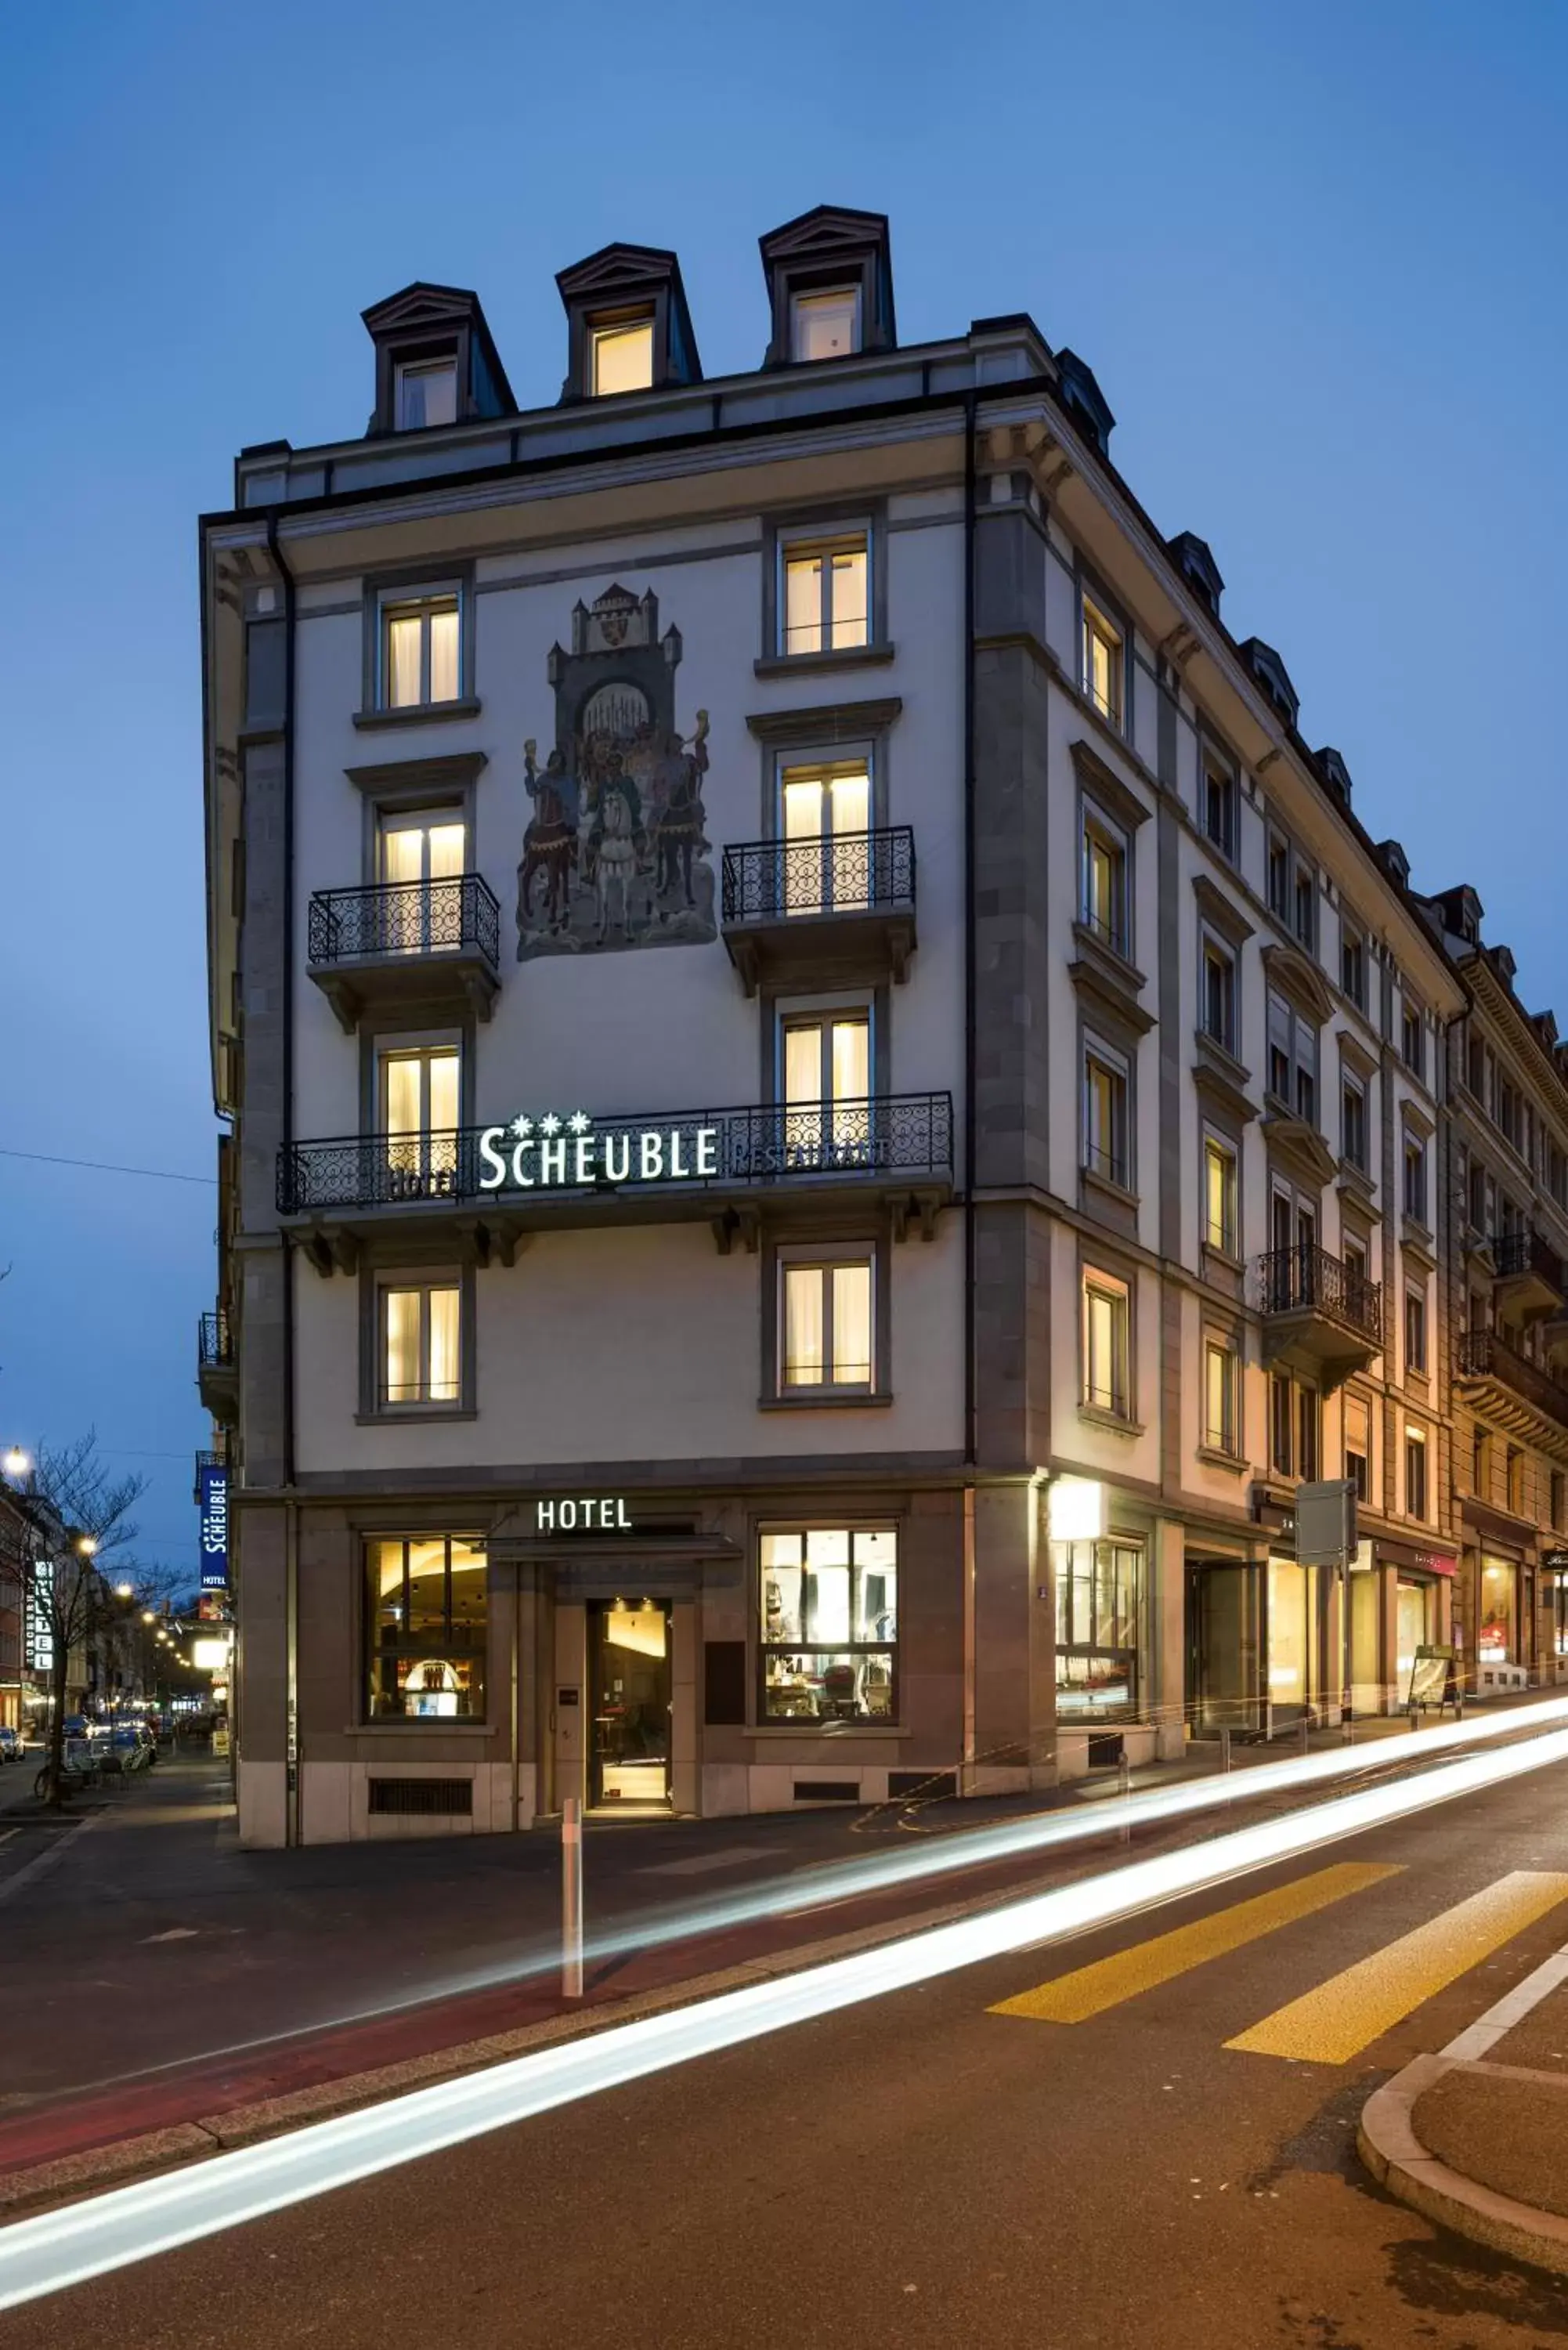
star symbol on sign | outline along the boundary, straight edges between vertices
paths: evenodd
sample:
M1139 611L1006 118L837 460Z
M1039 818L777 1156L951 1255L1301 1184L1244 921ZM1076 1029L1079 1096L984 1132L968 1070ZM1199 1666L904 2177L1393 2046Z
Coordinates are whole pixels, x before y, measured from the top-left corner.
M519 1115L512 1123L511 1131L518 1140L525 1140L533 1132L533 1121L526 1117Z
M541 1132L549 1137L553 1137L559 1132L562 1121L553 1112L545 1115L539 1122Z
M582 1135L587 1131L591 1122L588 1117L579 1110L572 1115L567 1122L570 1131L575 1135Z

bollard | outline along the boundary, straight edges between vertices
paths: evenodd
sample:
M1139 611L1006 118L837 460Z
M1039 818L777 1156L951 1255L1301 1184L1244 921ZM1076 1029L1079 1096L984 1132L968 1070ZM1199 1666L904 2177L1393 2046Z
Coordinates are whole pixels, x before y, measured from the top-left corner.
M583 1894L581 1803L576 1796L563 1797L561 1827L562 1864L563 1942L561 1981L562 1996L568 2000L583 1997Z
M1220 1771L1229 1777L1232 1768L1231 1749L1231 1731L1227 1726L1220 1729L1221 1759ZM1234 1799L1229 1788L1227 1794L1227 1803Z
M1131 1797L1130 1778L1130 1767L1124 1751L1119 1765L1119 1790L1124 1806L1130 1805ZM1130 1841L1130 1822L1124 1807L1119 1840L1125 1845Z
M1302 1753L1305 1756L1310 1751L1310 1731L1308 1713L1303 1710L1300 1722L1300 1742Z

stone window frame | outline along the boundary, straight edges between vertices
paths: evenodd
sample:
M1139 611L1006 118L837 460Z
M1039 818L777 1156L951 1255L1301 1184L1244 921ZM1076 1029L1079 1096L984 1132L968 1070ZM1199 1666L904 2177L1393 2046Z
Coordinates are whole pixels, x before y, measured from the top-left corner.
M1194 812L1196 828L1205 844L1220 858L1228 869L1238 869L1240 865L1241 813L1242 797L1242 764L1223 743L1209 723L1200 718L1198 727L1197 764L1199 804ZM1208 797L1210 768L1222 773L1227 793L1227 838L1221 838L1210 829Z
M1406 1419L1403 1424L1401 1471L1401 1491L1402 1514L1416 1523L1430 1523L1434 1489L1432 1464L1431 1430L1415 1420ZM1411 1470L1413 1459L1417 1453L1422 1464L1420 1506L1413 1506Z
M863 499L813 507L789 506L764 517L762 567L761 650L753 671L760 678L816 673L890 663L897 650L888 635L888 608L890 536L887 499ZM863 647L825 648L814 652L790 653L783 649L784 566L788 549L829 546L863 536L867 557L867 641Z
M1078 1166L1081 1177L1088 1178L1096 1187L1105 1187L1119 1199L1136 1202L1138 1197L1137 1136L1137 1055L1126 1038L1115 1042L1109 1033L1114 1024L1106 1019L1098 1026L1081 1014L1078 1039ZM1088 1066L1091 1057L1121 1083L1123 1161L1120 1170L1094 1167L1089 1158Z
M1098 722L1119 742L1133 744L1134 625L1127 609L1076 548L1074 568L1075 637L1072 674L1078 692ZM1087 670L1087 607L1120 639L1120 656L1116 715L1099 707Z
M360 1049L359 1090L361 1136L381 1138L379 1087L380 1062L387 1050L438 1050L454 1045L459 1054L459 1128L476 1124L473 1104L476 1084L476 1022L471 1011L457 1019L421 1024L417 1018L417 1006L395 1005L368 1008L358 1024Z
M1208 1045L1216 1045L1238 1064L1243 1060L1242 1020L1243 1009L1241 950L1231 938L1200 912L1198 925L1199 1033ZM1209 966L1210 954L1222 961L1230 972L1230 1034L1219 1036L1208 1026Z
M366 574L361 586L362 644L360 710L353 713L353 724L358 730L448 723L477 715L483 706L478 696L475 659L476 619L475 567L472 558L446 563L422 565ZM457 596L459 622L459 696L442 702L389 707L381 702L383 614L388 603L421 600L453 594Z
M874 830L888 824L892 785L891 731L903 712L900 696L748 714L745 724L759 744L759 838L774 840L779 833L779 778L784 767L804 767L819 761L825 768L865 760L871 780L870 806ZM800 659L812 663L819 657L804 656Z
M843 1218L819 1232L811 1231L807 1211L795 1219L786 1212L764 1230L759 1254L761 1354L758 1409L764 1411L825 1410L888 1408L895 1399L891 1380L892 1315L891 1312L892 1237L885 1220ZM873 1363L870 1388L786 1389L783 1383L783 1274L791 1263L864 1262L871 1263Z
M1119 1257L1117 1252L1080 1241L1077 1263L1077 1409L1081 1420L1133 1437L1144 1431L1137 1417L1137 1268ZM1091 1288L1097 1285L1104 1294L1119 1295L1124 1315L1126 1392L1121 1410L1096 1403L1089 1396L1088 1301Z
M361 1255L358 1307L359 1379L356 1425L381 1427L438 1421L472 1420L477 1418L477 1286L473 1262L431 1254L428 1236L417 1235L402 1247L387 1241ZM389 1405L380 1400L380 1295L389 1286L456 1285L459 1293L459 1398L455 1402Z
M1211 1463L1234 1468L1247 1465L1243 1338L1241 1325L1220 1319L1206 1310L1201 1325L1200 1349L1203 1373L1199 1399L1199 1457ZM1222 1351L1228 1361L1229 1444L1215 1442L1209 1423L1209 1369L1210 1351Z
M1366 926L1341 899L1339 911L1340 962L1339 992L1348 1004L1364 1019L1370 1019L1371 940ZM1360 950L1361 989L1358 995L1345 984L1345 959L1347 947L1353 944Z
M1244 1267L1245 1254L1243 1230L1242 1139L1241 1133L1229 1128L1206 1107L1200 1113L1199 1122L1199 1223L1200 1256L1207 1273L1211 1261L1236 1274ZM1209 1152L1212 1144L1231 1159L1234 1225L1231 1250L1226 1250L1210 1238L1208 1206Z
M1348 1463L1352 1449L1349 1413L1353 1405L1365 1414L1366 1447L1360 1456L1366 1463L1366 1493L1358 1496L1363 1506L1371 1507L1373 1495L1376 1492L1375 1452L1378 1418L1373 1396L1350 1382L1342 1391L1341 1419L1341 1450L1345 1476L1351 1477Z
M419 757L346 769L345 775L362 797L361 869L365 886L377 884L382 818L418 810L449 808L462 815L467 840L466 872L478 874L476 779L488 763L486 754L478 752L425 758Z
M1425 1382L1430 1378L1432 1351L1431 1301L1430 1284L1427 1280L1412 1276L1407 1272L1402 1284L1402 1305L1400 1326L1400 1362L1406 1378L1415 1377ZM1413 1306L1418 1308L1420 1345L1420 1359L1414 1359L1410 1345Z
M1271 801L1265 808L1265 860L1263 900L1271 918L1296 951L1316 965L1321 942L1324 875L1317 860L1309 857L1298 845L1293 834ZM1311 879L1312 894L1311 938L1303 937L1295 920L1299 884L1303 878ZM1272 867L1276 850L1283 853L1285 876L1284 905L1276 906L1272 890Z
M890 987L880 985L802 992L793 985L758 990L761 1055L761 1101L769 1107L783 1107L784 1101L783 1035L785 1025L792 1021L831 1017L839 1013L865 1011L870 1026L868 1066L871 1099L878 1098L890 1093Z

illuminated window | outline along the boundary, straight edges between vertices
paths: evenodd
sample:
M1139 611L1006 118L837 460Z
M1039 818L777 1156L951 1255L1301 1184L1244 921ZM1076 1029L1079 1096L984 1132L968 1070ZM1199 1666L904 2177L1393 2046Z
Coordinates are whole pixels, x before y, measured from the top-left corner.
M1115 1539L1053 1544L1052 1554L1055 1586L1057 1713L1089 1718L1127 1713L1136 1708L1143 1575L1143 1551L1137 1544Z
M1125 1418L1130 1417L1130 1297L1127 1284L1097 1271L1084 1271L1082 1314L1083 1399L1086 1405Z
M589 326L591 393L600 397L649 389L653 380L653 321L650 316L607 320Z
M768 1721L892 1721L898 1714L898 1539L891 1527L763 1533L760 1537L759 1604L763 1717Z
M379 1381L378 1399L382 1409L411 1406L456 1405L461 1401L460 1291L456 1283L429 1282L388 1284L379 1286L378 1299Z
M799 362L822 361L853 355L861 348L861 300L859 287L846 286L793 295L790 301L791 358Z
M450 356L399 364L396 369L395 398L396 430L404 431L452 424L457 421L457 367L455 358Z
M1413 1428L1407 1428L1405 1444L1405 1465L1406 1480L1405 1501L1407 1516L1424 1520L1428 1514L1428 1475L1427 1445L1424 1433Z
M1237 1161L1234 1150L1212 1136L1204 1138L1204 1238L1207 1246L1233 1258L1238 1253L1237 1213Z
M1123 726L1124 644L1120 632L1102 610L1085 595L1082 610L1082 687L1103 718L1119 732Z
M1085 815L1083 830L1080 914L1085 926L1115 951L1125 955L1129 952L1128 857L1126 840L1096 811Z
M779 650L787 655L802 655L863 647L869 641L869 553L867 533L861 531L831 539L784 542L780 549L783 577Z
M371 1720L439 1721L483 1720L487 1617L487 1557L483 1547L466 1538L441 1535L372 1541L366 1553L366 1610L369 1653L367 1713Z
M1123 1189L1130 1188L1128 1096L1129 1087L1127 1066L1098 1043L1085 1044L1084 1062L1083 1161L1085 1168Z
M455 1189L460 1108L460 1055L455 1045L387 1046L379 1054L378 1070L379 1108L385 1142L388 1199L448 1196Z
M1204 1446L1234 1457L1240 1451L1237 1422L1238 1359L1233 1345L1212 1336L1204 1342Z
M870 1164L877 1144L876 1106L870 1097L871 1022L866 1010L785 1020L781 1024L782 1151L787 1164L794 1170Z
M873 1266L869 1257L823 1262L781 1261L779 1271L779 1390L784 1395L805 1394L827 1399L836 1392L868 1394L874 1387Z
M383 597L380 607L379 706L391 710L432 706L460 699L462 695L460 595L455 589L415 597Z
M806 915L868 904L871 886L870 775L863 762L838 768L787 768L780 776L780 880L775 903L788 913Z

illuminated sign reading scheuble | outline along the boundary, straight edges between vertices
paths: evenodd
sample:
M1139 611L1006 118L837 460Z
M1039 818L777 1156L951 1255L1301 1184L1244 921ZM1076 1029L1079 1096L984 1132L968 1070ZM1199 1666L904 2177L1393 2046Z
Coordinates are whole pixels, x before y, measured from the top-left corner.
M507 1185L517 1190L701 1180L718 1174L719 1128L651 1124L596 1134L588 1116L579 1110L565 1120L552 1112L535 1120L525 1116L483 1129L479 1139L481 1191L493 1191Z

